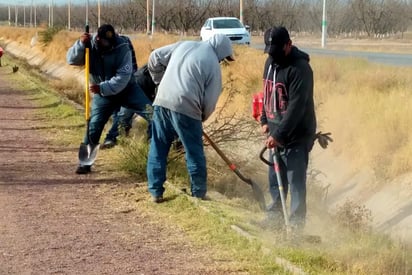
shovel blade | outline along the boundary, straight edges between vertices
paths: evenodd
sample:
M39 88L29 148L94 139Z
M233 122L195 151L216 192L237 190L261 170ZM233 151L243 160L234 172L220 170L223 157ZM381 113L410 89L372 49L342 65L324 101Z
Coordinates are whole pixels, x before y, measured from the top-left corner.
M78 156L79 158L79 164L89 166L93 164L97 156L97 153L99 148L99 144L89 144L81 143L79 150Z

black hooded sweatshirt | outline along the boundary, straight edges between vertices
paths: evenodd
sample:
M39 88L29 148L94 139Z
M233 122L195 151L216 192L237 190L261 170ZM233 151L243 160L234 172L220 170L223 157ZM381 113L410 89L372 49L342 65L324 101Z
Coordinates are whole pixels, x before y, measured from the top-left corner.
M263 75L264 89L264 104L261 119L261 125L268 124L270 135L276 139L281 145L287 148L296 143L304 143L308 145L309 151L312 147L316 129L316 119L314 107L313 92L313 72L309 64L309 56L294 46L293 46L290 53L286 58L284 64L275 64L270 55L266 61ZM275 75L275 82L273 80Z

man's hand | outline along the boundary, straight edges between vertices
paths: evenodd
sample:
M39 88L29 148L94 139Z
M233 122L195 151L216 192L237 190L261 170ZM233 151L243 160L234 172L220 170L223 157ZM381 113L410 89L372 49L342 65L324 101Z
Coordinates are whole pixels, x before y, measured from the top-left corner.
M265 124L261 126L262 133L265 134L269 132L269 128L267 124Z
M89 87L89 91L94 94L100 94L100 86L97 84L90 84Z
M84 45L88 45L89 44L91 39L91 35L88 33L86 32L81 35L80 40Z
M274 148L281 145L274 137L270 136L269 135L265 142L266 147L270 149L270 148Z

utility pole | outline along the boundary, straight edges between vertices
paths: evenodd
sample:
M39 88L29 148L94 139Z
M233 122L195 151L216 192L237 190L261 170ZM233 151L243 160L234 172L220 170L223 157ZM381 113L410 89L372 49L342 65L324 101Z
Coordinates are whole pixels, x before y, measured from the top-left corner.
M18 24L18 7L15 3L15 25L17 28Z
M88 12L89 6L89 2L90 1L86 0L86 26L89 25L88 17L89 11Z
M36 29L37 25L37 7L35 3L34 5L34 26Z
M147 21L147 35L151 34L150 33L150 0L147 0L147 14L146 12L147 19L146 17Z
M240 0L240 20L242 24L244 24L243 15L243 0Z
M49 0L49 6L48 13L49 11L48 16L48 26L50 29L51 25L51 0Z
M101 24L101 20L100 22L101 15L101 11L100 0L98 0L98 28Z
M153 0L152 5L152 27L151 34L153 37L155 30L155 22L156 24L155 19L155 0Z
M51 27L55 26L54 25L54 2L55 1L51 0L52 5L51 6Z
M31 1L30 12L30 17L29 15L30 19L30 23L29 26L32 27L33 27L33 2L34 0Z
M11 24L11 14L10 5L8 5L8 19L9 27Z
M326 42L327 28L326 11L326 0L323 0L323 8L322 25L322 37L321 44L322 48L325 48L326 46Z
M71 2L72 1L68 0L68 30L71 30Z

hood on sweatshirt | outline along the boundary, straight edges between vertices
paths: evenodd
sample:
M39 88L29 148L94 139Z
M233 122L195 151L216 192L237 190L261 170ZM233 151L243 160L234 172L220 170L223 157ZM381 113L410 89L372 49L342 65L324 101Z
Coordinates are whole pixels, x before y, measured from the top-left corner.
M292 60L303 59L309 62L310 60L309 55L306 53L300 50L297 47L293 46L291 52L289 56Z
M208 41L208 42L214 49L217 55L219 61L223 61L221 60L226 59L229 61L234 61L232 46L230 39L225 35L223 34L214 34Z

